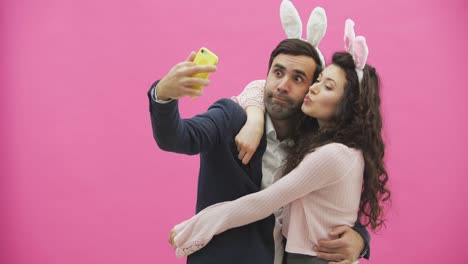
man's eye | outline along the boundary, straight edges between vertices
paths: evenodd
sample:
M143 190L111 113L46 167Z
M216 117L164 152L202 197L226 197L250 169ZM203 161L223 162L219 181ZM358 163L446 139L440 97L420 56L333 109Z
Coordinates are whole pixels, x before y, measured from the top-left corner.
M297 78L296 76L296 81L298 82L302 82L303 80L303 78L298 76Z

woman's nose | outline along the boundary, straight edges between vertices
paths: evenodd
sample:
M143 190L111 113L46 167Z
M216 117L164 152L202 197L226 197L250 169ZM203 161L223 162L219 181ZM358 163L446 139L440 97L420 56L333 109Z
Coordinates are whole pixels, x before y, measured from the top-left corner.
M313 94L318 94L319 92L319 86L316 84L314 84L309 87L309 91Z

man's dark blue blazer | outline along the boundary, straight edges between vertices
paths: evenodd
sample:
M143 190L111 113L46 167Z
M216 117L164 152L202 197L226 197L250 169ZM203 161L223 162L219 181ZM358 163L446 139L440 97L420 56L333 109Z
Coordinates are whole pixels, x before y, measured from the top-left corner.
M189 119L180 119L177 100L164 104L155 103L149 90L148 94L153 132L154 137L159 147L163 150L191 155L200 154L200 169L199 173L196 212L216 203L233 200L260 190L262 177L262 157L266 147L266 139L264 135L258 149L247 166L242 164L237 157L238 153L234 138L246 121L246 115L243 109L230 99L222 99L216 102L204 113ZM228 230L216 236L202 249L188 256L188 264L272 264L274 257L274 249L273 230L275 221L271 214L269 217L251 224Z

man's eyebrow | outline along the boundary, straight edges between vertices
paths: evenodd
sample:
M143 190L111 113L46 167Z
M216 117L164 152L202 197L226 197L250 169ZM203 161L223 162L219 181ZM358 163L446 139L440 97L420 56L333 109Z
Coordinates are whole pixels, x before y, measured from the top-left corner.
M303 70L297 69L292 70L297 74L304 76L307 80L308 78L308 77L306 73ZM282 70L286 70L286 67L278 63L274 64L272 68L280 69Z
M296 69L293 71L296 73L304 76L307 77L307 75L304 71Z
M286 69L285 66L282 65L278 63L277 62L274 66L273 64L273 67L283 69L283 70Z

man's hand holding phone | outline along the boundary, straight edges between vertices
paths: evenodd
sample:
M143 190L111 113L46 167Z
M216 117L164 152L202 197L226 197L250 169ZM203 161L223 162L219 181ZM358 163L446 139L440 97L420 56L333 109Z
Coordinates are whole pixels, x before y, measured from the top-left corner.
M196 56L195 52L191 52L186 61L179 63L172 68L168 73L158 84L155 91L158 99L161 100L178 99L184 96L196 97L202 95L203 91L200 87L209 85L208 74L216 71L216 63L212 63L212 65L197 65L194 61ZM200 53L206 49L202 48L199 52Z

